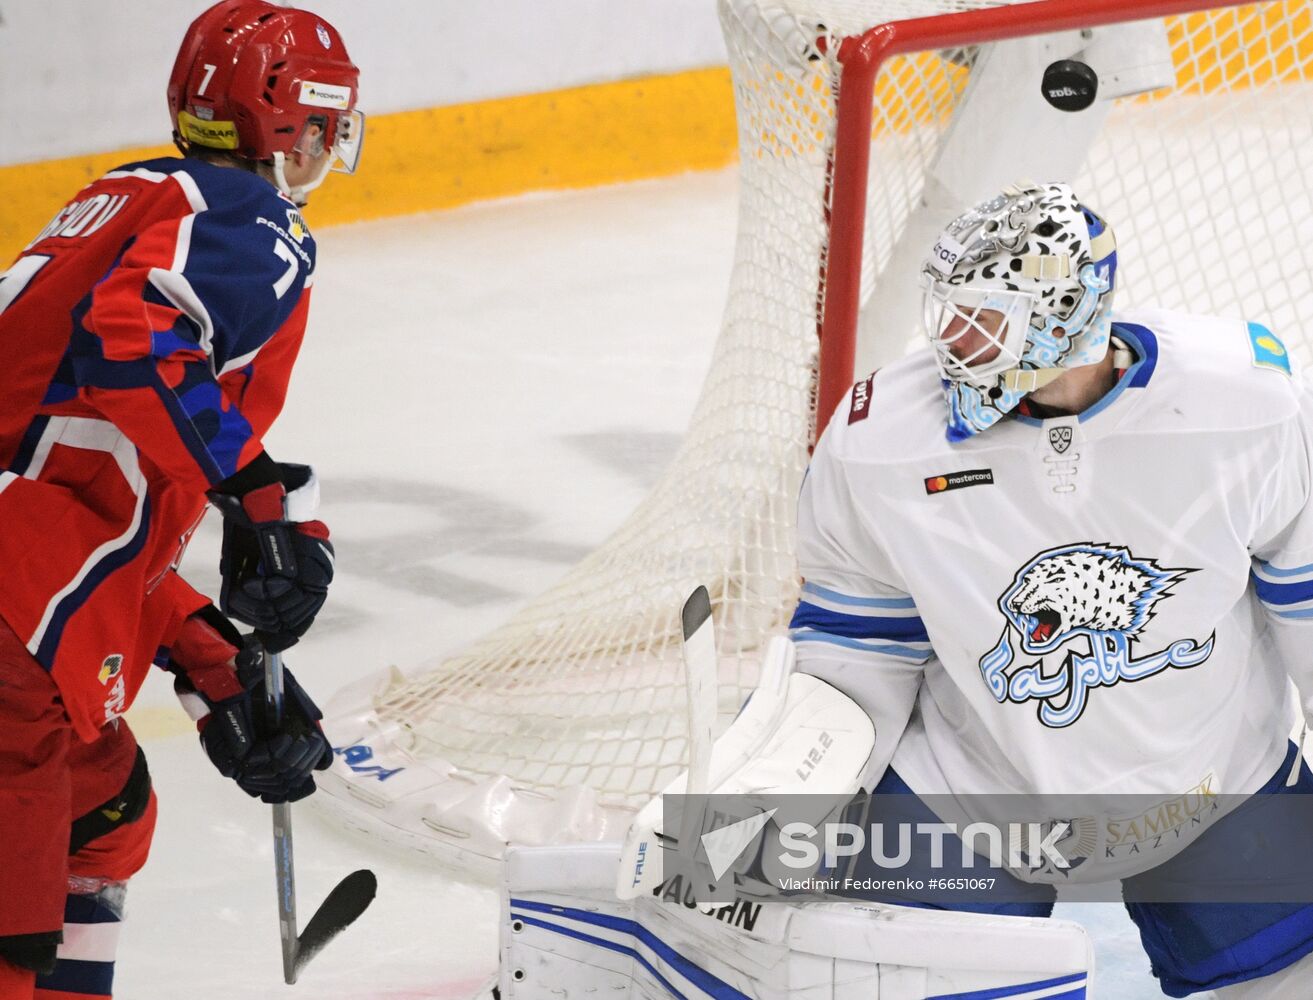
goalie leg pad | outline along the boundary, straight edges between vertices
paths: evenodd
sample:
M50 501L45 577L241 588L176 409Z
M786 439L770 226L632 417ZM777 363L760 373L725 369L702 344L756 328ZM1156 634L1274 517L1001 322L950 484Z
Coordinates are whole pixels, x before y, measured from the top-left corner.
M561 996L598 991L648 1000L711 997L721 1000L923 1000L928 997L987 991L994 996L1084 998L1093 967L1092 943L1080 925L1060 920L959 913L879 905L756 903L741 901L705 914L675 886L665 885L640 898L620 902L610 891L619 845L511 849L509 853L503 896L500 983L502 1000L558 1000Z

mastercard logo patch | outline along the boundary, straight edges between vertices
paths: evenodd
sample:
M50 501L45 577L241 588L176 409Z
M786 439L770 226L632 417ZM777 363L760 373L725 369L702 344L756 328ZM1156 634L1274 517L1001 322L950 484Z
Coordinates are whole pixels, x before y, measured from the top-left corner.
M951 473L929 477L924 480L926 495L932 495L971 486L986 485L992 485L994 481L992 469L980 469Z

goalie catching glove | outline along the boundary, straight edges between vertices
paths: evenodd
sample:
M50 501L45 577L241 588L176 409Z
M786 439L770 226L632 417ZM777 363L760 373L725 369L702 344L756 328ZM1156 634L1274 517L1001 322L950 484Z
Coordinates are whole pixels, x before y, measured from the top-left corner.
M220 570L222 576L220 606L224 613L260 631L270 652L279 652L295 644L309 628L325 600L334 572L334 552L326 525L313 519L318 505L318 483L310 466L276 463L263 453L207 496L225 517Z
M234 780L246 793L267 803L292 802L314 793L313 771L329 768L333 752L318 723L323 714L287 669L283 673L284 695L283 716L277 725L272 724L265 698L264 648L254 635L244 639L212 605L187 618L170 651L169 670L175 674L175 689L184 708L197 725L203 748L221 774Z

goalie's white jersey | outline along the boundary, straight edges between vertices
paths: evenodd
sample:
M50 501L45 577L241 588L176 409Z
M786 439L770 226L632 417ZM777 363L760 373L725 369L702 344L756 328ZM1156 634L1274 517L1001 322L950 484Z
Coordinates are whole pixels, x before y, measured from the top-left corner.
M961 443L946 442L940 377L928 350L894 364L854 387L819 443L800 496L799 553L805 589L792 626L801 669L831 681L866 708L878 722L877 749L898 744L891 764L917 793L1185 793L1202 785L1217 793L1251 793L1281 766L1294 716L1288 676L1313 707L1313 521L1310 482L1313 400L1294 376L1281 342L1258 325L1154 311L1125 315L1114 330L1139 356L1110 394L1079 417L1011 419Z

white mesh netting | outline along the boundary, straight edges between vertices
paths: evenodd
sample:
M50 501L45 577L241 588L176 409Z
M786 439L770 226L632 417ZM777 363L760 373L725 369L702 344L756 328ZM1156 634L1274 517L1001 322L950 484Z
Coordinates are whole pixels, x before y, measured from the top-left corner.
M838 40L887 20L985 7L959 0L719 0L733 74L740 140L740 203L736 257L721 336L685 443L651 496L603 546L513 619L466 652L377 690L370 703L329 714L334 741L368 745L380 763L405 763L409 772L396 782L361 782L339 767L325 788L353 808L358 820L421 849L428 839L495 856L502 842L619 835L624 816L674 777L685 760L684 690L679 655L679 608L696 583L710 590L721 649L721 711L734 712L753 681L765 639L785 628L799 589L793 559L794 504L812 433L818 290L827 240L827 165L834 140ZM1312 297L1313 34L1307 0L1168 18L1176 87L1118 101L1075 181L1082 198L1112 222L1120 240L1119 300L1238 315L1267 324L1307 357L1298 307ZM894 57L877 77L862 287L875 289L924 193L946 127L969 82L975 48Z
M1080 192L1116 223L1121 269L1118 305L1148 304L1255 320L1280 334L1305 363L1313 361L1303 309L1313 295L1313 7L1307 0L1242 7L1169 19L1168 32L1178 82L1175 90L1117 103L1083 171L1075 178Z

